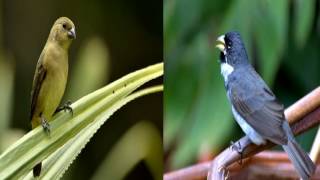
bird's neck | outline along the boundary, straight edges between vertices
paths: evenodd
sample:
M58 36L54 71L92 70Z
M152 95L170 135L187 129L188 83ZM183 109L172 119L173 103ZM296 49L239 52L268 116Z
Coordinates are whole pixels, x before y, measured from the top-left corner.
M227 63L228 62L224 62L222 63L221 64L221 73L224 78L224 81L227 82L229 75L232 74L233 70L234 72L234 67Z
M71 40L65 40L60 38L62 37L59 37L55 31L52 31L49 36L48 39L47 43L49 43L53 44L57 46L59 46L66 50L68 50L71 44Z
M68 50L70 46L71 42L70 43L68 42L64 42L58 41L55 39L48 39L47 45L48 44L50 44L58 48L61 48L67 51L68 51Z

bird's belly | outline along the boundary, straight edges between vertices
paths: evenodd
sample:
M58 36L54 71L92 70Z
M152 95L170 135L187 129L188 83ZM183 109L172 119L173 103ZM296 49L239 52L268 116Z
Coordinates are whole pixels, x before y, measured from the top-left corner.
M57 72L54 74L47 74L46 78L41 88L38 101L41 107L42 112L39 112L49 121L50 121L53 114L59 105L65 90L66 82L67 75L63 73L57 73Z
M253 143L257 145L261 145L266 143L266 139L265 139L257 132L242 118L234 108L232 105L232 112L234 116L235 119L240 126L241 128Z

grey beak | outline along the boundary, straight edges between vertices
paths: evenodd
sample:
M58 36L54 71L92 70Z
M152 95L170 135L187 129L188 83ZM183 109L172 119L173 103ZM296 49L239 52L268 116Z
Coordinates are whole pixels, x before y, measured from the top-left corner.
M72 39L76 39L76 35L75 28L73 28L69 30L68 33L68 37Z

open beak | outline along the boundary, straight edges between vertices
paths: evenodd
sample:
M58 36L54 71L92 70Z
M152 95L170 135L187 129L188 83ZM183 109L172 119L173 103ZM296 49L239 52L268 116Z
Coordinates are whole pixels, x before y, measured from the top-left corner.
M216 40L218 44L216 45L216 49L217 48L222 52L226 51L225 50L225 39L224 41L225 35L221 35L223 36L219 36L217 40Z
M69 30L68 33L69 38L74 39L76 39L76 35L75 28L73 28Z

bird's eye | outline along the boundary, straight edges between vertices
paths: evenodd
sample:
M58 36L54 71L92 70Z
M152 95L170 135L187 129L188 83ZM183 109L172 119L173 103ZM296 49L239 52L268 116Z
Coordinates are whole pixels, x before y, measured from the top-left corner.
M62 25L65 30L67 27L67 25L65 23Z
M227 44L227 49L231 49L232 44L233 43L229 42Z

